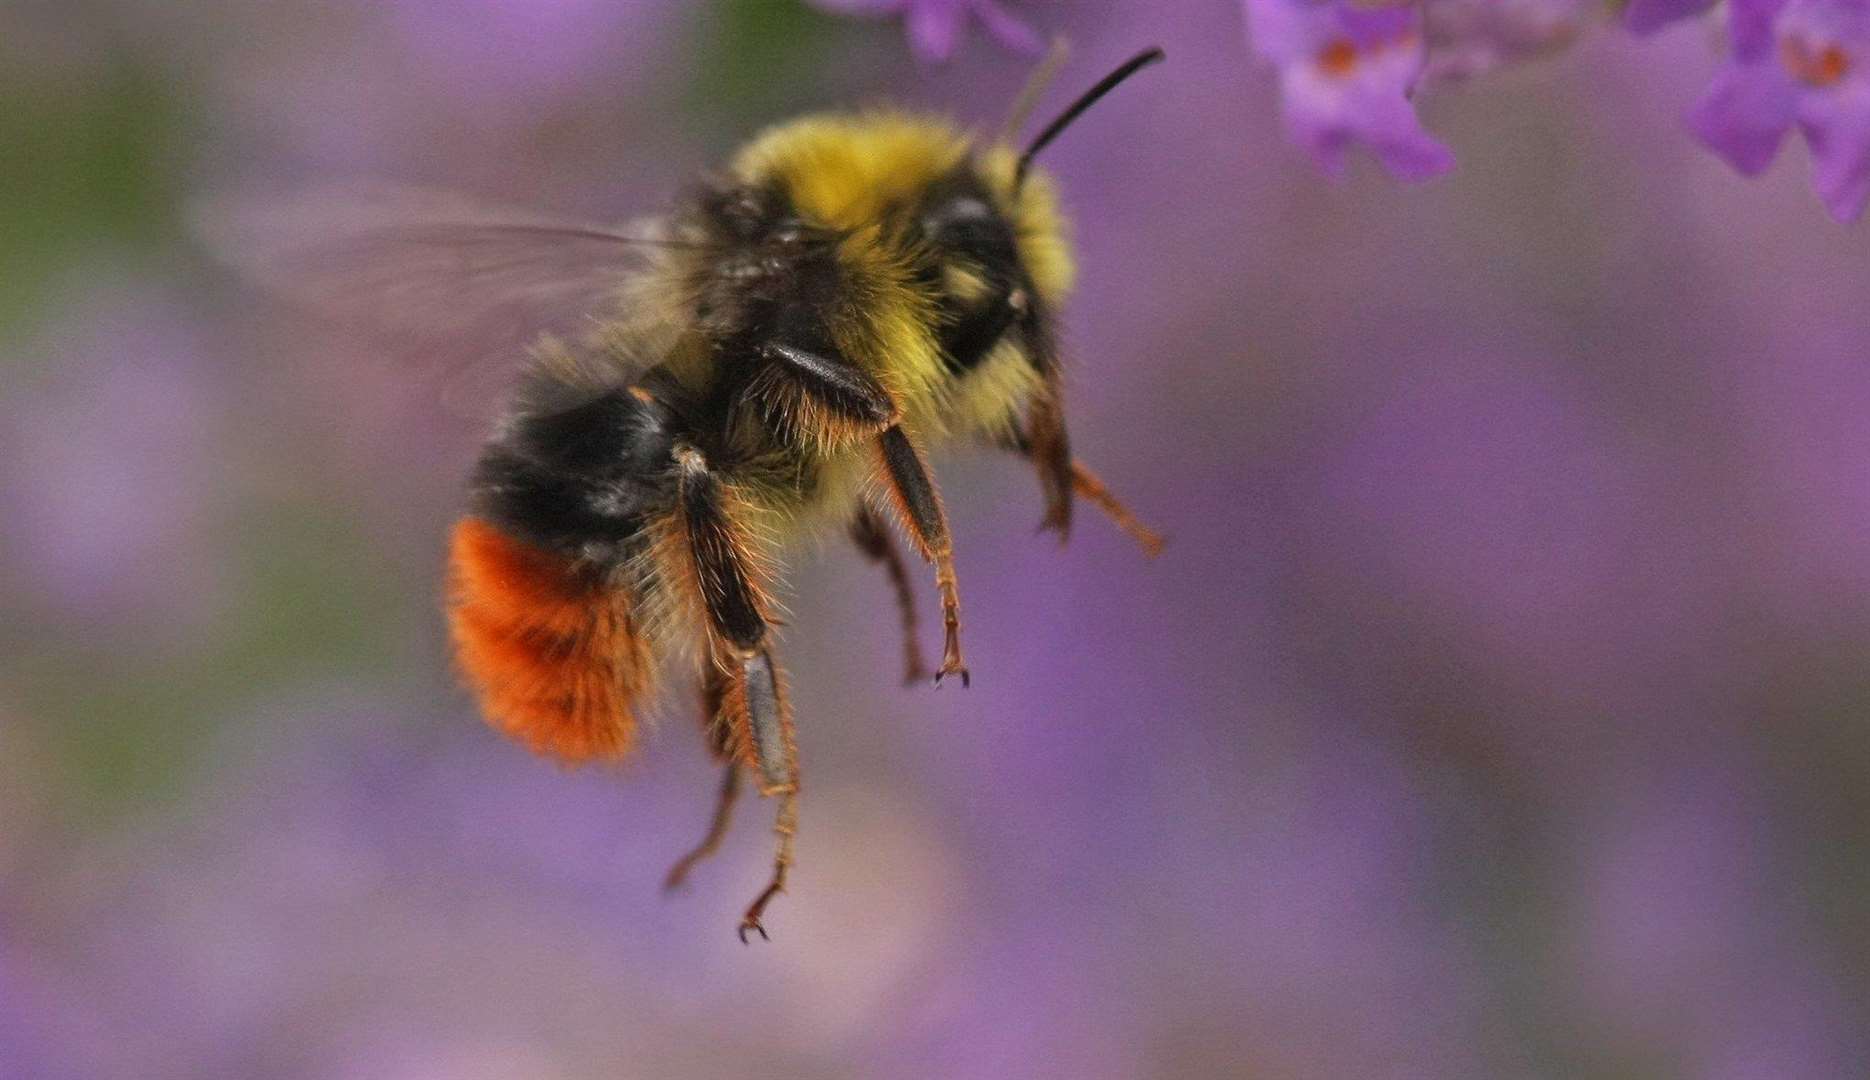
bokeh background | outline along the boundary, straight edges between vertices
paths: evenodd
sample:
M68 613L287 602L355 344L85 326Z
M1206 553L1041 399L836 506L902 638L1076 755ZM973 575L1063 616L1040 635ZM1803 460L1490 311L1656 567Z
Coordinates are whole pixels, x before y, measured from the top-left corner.
M4 1077L572 1078L595 1077L1847 1077L1870 1073L1870 437L1870 269L1864 227L1836 225L1806 192L1802 151L1747 182L1692 145L1679 120L1716 62L1692 24L1642 43L1614 34L1427 103L1428 120L1462 155L1454 176L1399 188L1366 163L1334 187L1281 140L1272 74L1251 63L1233 2L1030 2L1021 13L1076 44L1053 103L1147 42L1172 58L1102 105L1047 154L1078 224L1084 287L1066 319L1075 443L1174 543L1152 564L1090 512L1065 550L1034 534L1039 500L1027 468L980 452L941 458L969 617L972 690L898 687L894 609L882 577L839 543L794 559L784 654L793 671L807 785L795 886L772 909L773 944L741 947L731 929L768 870L770 807L743 803L729 847L675 898L657 892L664 867L700 833L715 782L682 694L623 768L565 772L497 739L451 679L437 612L443 543L480 430L375 351L244 288L187 238L189 199L254 183L386 177L613 220L650 212L762 124L811 108L893 100L995 124L1029 65L976 34L946 67L913 61L898 23L835 17L790 1L9 2L0 12L0 1067Z

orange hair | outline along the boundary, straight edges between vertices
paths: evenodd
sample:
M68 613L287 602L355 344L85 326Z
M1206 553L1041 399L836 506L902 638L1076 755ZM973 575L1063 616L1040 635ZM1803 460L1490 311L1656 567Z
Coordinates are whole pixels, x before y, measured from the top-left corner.
M483 521L468 517L455 526L451 548L449 619L458 664L491 726L535 751L571 762L620 758L630 749L636 726L632 705L647 692L652 664L628 606L628 596L608 582L584 572L569 559L515 539Z

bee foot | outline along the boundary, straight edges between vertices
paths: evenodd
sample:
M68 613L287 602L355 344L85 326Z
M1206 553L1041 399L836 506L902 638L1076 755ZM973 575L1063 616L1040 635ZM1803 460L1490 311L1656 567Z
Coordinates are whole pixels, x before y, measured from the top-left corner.
M771 941L762 923L763 912L768 903L783 890L784 870L783 865L776 870L774 879L749 907L743 917L738 929L738 936L743 944L747 944L749 940L748 935L750 931L758 933L762 940Z
M946 626L942 665L935 675L935 682L938 686L946 676L958 675L964 688L968 686L970 681L969 671L963 662L959 639L959 620L950 620Z

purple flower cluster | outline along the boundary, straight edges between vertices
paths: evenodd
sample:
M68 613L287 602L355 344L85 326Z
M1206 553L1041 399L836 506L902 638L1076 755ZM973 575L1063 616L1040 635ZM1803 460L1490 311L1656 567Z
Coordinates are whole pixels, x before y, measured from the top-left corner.
M1419 182L1448 172L1454 165L1453 152L1424 128L1415 106L1420 91L1557 51L1573 42L1606 6L1593 0L1243 0L1251 47L1277 69L1289 135L1333 178L1343 176L1349 149L1362 145L1396 178ZM1730 0L1725 9L1729 55L1700 102L1689 112L1688 125L1701 141L1744 175L1757 175L1771 164L1786 133L1796 127L1811 149L1814 190L1840 221L1858 218L1870 197L1870 0ZM999 0L810 0L821 9L840 14L903 17L912 49L924 61L943 62L953 56L968 26L977 21L998 44L1024 54L1038 51L1042 35ZM1630 32L1643 36L1712 11L1716 0L1624 0L1618 20Z
M871 16L902 15L912 48L922 60L940 63L952 57L968 24L978 20L988 34L999 43L1017 52L1037 53L1043 45L1037 30L995 0L810 0L814 5L832 13Z
M1370 5L1346 3L1254 2L1249 4L1259 51L1279 67L1288 127L1294 140L1309 150L1328 174L1342 175L1346 149L1355 142L1369 146L1390 172L1402 179L1422 180L1453 168L1453 154L1424 130L1409 100L1424 71L1428 54L1421 9L1413 4Z
M1331 176L1341 175L1348 146L1365 145L1391 174L1405 180L1422 180L1449 170L1453 155L1423 129L1413 103L1422 89L1551 51L1573 41L1597 6L1578 0L1244 0L1252 46L1278 70L1287 123L1293 137ZM1689 117L1690 128L1706 145L1744 174L1755 175L1770 165L1787 131L1798 127L1812 152L1815 190L1833 215L1844 221L1860 216L1870 194L1870 0L1731 0L1726 11L1730 55ZM1629 0L1621 21L1633 33L1646 34L1710 10L1711 0Z
M1856 219L1870 199L1870 45L1870 0L1732 0L1728 17L1732 51L1703 100L1691 111L1690 122L1697 135L1736 169L1750 176L1762 172L1773 160L1786 132L1795 126L1803 133L1813 160L1813 187L1832 214L1841 220Z

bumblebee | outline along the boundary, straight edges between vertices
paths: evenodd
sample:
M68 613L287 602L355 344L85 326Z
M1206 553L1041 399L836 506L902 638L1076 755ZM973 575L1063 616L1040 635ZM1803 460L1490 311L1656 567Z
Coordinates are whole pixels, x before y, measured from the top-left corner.
M334 229L298 212L299 241L275 246L273 283L338 308L368 304L405 321L424 304L462 326L481 308L532 304L507 320L535 338L524 375L472 473L470 513L453 530L446 609L459 669L493 727L541 754L572 763L624 757L662 674L682 662L700 671L704 732L724 775L708 834L667 876L671 888L720 843L745 773L778 805L772 878L743 914L738 935L766 934L762 916L791 869L801 776L785 676L775 656L775 565L785 542L839 527L892 581L905 640L906 679L924 677L912 584L889 523L933 569L944 637L935 679L968 680L953 542L926 453L954 440L986 440L1034 465L1045 501L1043 527L1067 533L1075 495L1095 503L1153 554L1161 545L1071 453L1062 408L1055 314L1072 287L1073 265L1053 183L1031 163L1043 147L1102 95L1162 53L1139 53L1086 92L1023 149L974 137L943 121L891 112L808 116L764 131L666 217L622 232L511 214L423 211ZM537 316L541 302L569 319Z

